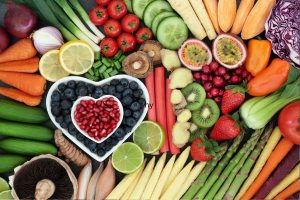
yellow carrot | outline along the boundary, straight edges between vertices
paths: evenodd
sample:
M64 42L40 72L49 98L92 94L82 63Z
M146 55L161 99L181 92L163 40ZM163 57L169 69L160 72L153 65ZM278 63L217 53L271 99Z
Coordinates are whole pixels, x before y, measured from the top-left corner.
M236 14L236 0L219 0L218 5L218 19L219 25L222 31L224 32L228 32L232 26L233 25Z
M203 0L204 4L209 16L212 23L216 32L219 33L221 32L218 21L218 1L216 0Z
M235 18L234 23L230 32L237 35L238 34L242 31L242 29L247 17L254 5L255 1L256 0L242 0L238 8L237 13Z

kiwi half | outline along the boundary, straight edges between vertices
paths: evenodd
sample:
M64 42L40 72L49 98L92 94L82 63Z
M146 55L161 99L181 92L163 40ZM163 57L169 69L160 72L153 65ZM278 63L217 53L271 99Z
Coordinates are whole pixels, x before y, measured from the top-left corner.
M192 112L192 121L198 126L202 128L209 128L213 126L216 122L218 119L220 115L220 111L218 106L215 101L214 101L210 99L206 99L200 109Z
M187 103L188 103L186 107L188 109L192 111L200 109L203 104L206 97L206 93L204 89L200 84L196 83L190 83L190 84L183 88L181 91L186 99Z

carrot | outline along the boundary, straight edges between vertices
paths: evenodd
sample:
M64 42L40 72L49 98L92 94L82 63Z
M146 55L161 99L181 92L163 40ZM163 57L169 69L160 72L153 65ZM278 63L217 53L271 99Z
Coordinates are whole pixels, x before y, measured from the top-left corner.
M242 197L241 200L250 200L258 191L263 185L274 170L287 154L292 148L293 147L293 143L288 140L284 138L279 142L279 143L271 154L262 170L259 174L255 180Z
M32 96L17 89L12 88L0 87L0 95L2 95L17 101L24 103L29 106L36 106L40 104L42 97L43 96Z
M170 150L173 155L176 154L180 153L180 149L173 144L172 139L172 131L173 125L174 125L176 121L176 117L174 113L170 98L171 96L171 92L173 91L169 88L170 80L171 79L166 79L166 101L167 125L167 132L169 144Z
M45 89L46 81L41 75L35 74L30 74L15 72L0 72L0 81L1 81L18 89L24 92L33 96L39 96L43 94Z
M295 181L281 192L278 195L274 197L274 200L279 200L286 199L294 194L299 191L300 191L300 179L298 179Z
M203 2L210 18L211 22L212 22L215 29L217 33L220 33L221 32L218 21L218 15L217 17L218 11L218 1L216 0L203 0Z
M152 71L145 79L145 84L149 94L150 101L148 105L148 110L147 117L148 115L148 120L156 121L156 114L155 97L155 82L154 71Z
M14 44L9 47L4 51L0 54L0 63L12 61L29 59L30 58L34 57L37 53L36 49L34 48L32 40L28 38L26 38L18 41Z
M169 151L169 146L167 134L167 119L166 112L165 95L166 97L165 88L165 68L163 67L157 67L159 68L155 68L154 72L155 78L155 92L156 116L156 121L161 125L165 132L165 138L163 146L160 150L161 152L165 152Z
M2 63L0 63L0 71L18 72L31 73L37 72L39 67L39 59L38 57L35 57L24 60L17 61L13 61Z

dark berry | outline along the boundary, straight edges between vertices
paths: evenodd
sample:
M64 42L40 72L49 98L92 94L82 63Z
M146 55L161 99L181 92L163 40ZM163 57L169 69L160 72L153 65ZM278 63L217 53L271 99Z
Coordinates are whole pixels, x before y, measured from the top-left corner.
M119 127L114 133L113 135L117 137L115 138L122 139L124 137L125 133L125 131L121 128Z
M129 83L129 88L133 90L139 89L137 88L139 87L137 82L133 81Z
M129 81L126 79L121 79L120 82L123 87L126 88L129 86Z
M86 86L79 86L81 87L77 87L76 91L76 95L79 96L84 96L88 95L88 90Z
M133 94L134 97L137 98L141 97L143 95L143 91L140 89L138 89L134 91Z
M56 117L56 119L55 119L57 123L59 123L60 124L64 122L64 118L61 114L60 116Z
M131 132L132 128L132 127L127 126L123 129L125 130L125 134L126 134L130 132Z
M72 102L68 100L65 100L61 101L61 108L64 109L70 109L72 106Z
M68 128L68 124L64 122L63 122L60 124L62 128L67 129Z
M76 137L77 140L79 141L83 141L85 137L81 134L77 134Z
M58 102L54 101L56 102L51 102L51 107L55 107L60 106L60 102Z
M116 91L119 92L123 92L124 88L124 86L120 84L116 86Z
M114 147L118 142L118 140L116 139L112 139L111 143Z
M98 152L96 151L98 151L96 147L92 147L90 146L89 148L91 152L96 153Z
M114 95L116 92L116 87L112 85L111 84L108 88L108 94Z
M96 87L92 95L94 99L95 98L101 98L99 97L103 96L103 91L101 87Z
M122 94L124 98L126 96L131 96L133 93L132 89L128 88L124 90Z
M105 85L101 87L103 88L102 89L104 94L108 94L108 91L109 85Z
M51 101L60 101L61 97L60 99L61 95L60 94L57 90L53 92L51 96Z
M81 81L80 81L78 82L77 83L77 88L84 86L85 86L85 83Z
M58 106L54 107L53 108L52 106L51 111L54 116L56 116L60 115L61 111L61 108Z
M76 88L76 82L72 80L67 83L67 87L74 89Z
M87 89L89 94L92 94L94 92L95 86L91 84L87 84Z
M84 145L88 147L94 142L89 139L87 137L84 141Z
M68 128L68 132L72 135L76 135L78 131L77 130L75 126L71 123L72 124L69 124Z
M120 101L122 99L122 95L119 93L115 93L115 97L119 99Z
M139 119L140 115L141 117L141 112L137 111L135 111L135 113L134 111L132 115L135 119Z
M61 111L64 116L70 115L71 111L70 113L70 109L65 109L67 110L63 110Z
M130 105L130 109L133 111L137 111L141 109L141 107L139 103L138 102L134 102Z
M66 90L66 85L63 83L62 83L58 85L58 89L60 92L64 92L65 88Z
M125 109L124 112L124 116L127 117L128 117L132 115L132 111L129 109Z
M67 99L74 100L76 99L76 97L74 89L70 88L67 88L66 90L65 88L64 95Z
M71 115L67 115L64 117L64 121L68 124L72 123Z
M146 100L144 98L140 98L139 100L138 98L138 102L140 105L145 107L146 105Z
M129 106L133 101L133 99L129 96L125 96L122 100L122 104L125 106Z
M101 157L105 155L105 151L101 148L102 149L98 149L97 153L99 157L100 156Z
M128 117L126 120L126 124L130 127L136 126L134 125L137 123L136 119L132 118L133 117Z
M115 86L119 84L121 82L117 79L113 79L110 83L110 84Z

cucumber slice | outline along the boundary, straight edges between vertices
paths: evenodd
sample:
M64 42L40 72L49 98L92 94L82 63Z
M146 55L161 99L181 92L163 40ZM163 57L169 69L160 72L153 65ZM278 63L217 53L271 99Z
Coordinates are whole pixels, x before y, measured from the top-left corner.
M122 0L125 2L128 12L133 13L132 4L132 0Z
M145 25L148 27L151 27L153 19L160 13L166 11L173 11L172 7L170 5L167 1L163 0L157 0L148 4L144 11L143 17Z
M153 19L151 27L153 33L156 35L156 33L159 23L164 19L171 16L178 16L173 12L167 11L163 11L165 12L160 13Z
M132 0L132 7L134 14L135 14L140 18L142 19L144 11L146 7L150 2L155 1L153 0Z
M157 31L157 38L160 43L166 48L168 49L175 50L179 49L182 44L188 37L188 29L186 25L183 20L179 17L175 16L171 17L168 17L161 21L158 26Z

